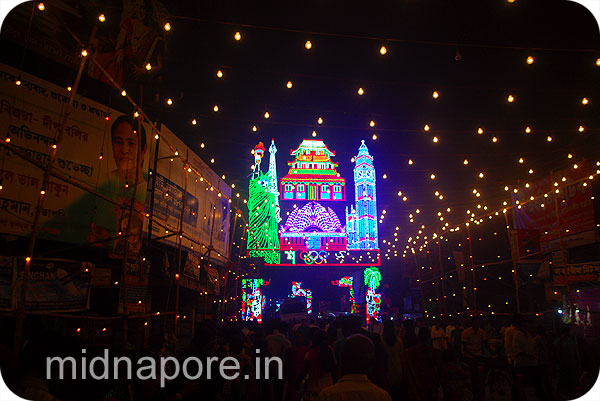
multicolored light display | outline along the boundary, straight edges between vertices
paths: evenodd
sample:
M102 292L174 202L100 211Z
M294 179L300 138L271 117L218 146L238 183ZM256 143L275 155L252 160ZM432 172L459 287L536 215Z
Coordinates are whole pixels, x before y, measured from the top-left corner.
M364 270L364 283L368 287L366 295L366 322L368 326L371 317L377 321L381 320L379 314L381 307L381 294L376 293L375 290L379 287L381 280L381 273L377 267L370 267Z
M305 289L301 288L301 282L293 281L292 284L292 297L300 296L305 297L307 305L307 312L308 314L312 314L312 293L310 289Z
M260 142L254 149L255 164L250 182L250 195L248 205L250 215L248 253L250 257L263 257L267 265L304 266L310 265L317 266L335 265L342 266L371 266L380 264L376 213L375 174L373 160L364 141L360 145L358 155L354 158L355 204L346 209L346 226L342 225L342 221L330 207L323 206L320 202L345 201L345 181L336 170L339 165L331 160L336 153L329 150L323 141L304 139L296 150L290 150L295 159L288 163L289 171L281 180L280 188L275 185L277 178L275 156L277 150L273 141L269 149L270 156L268 176L263 175L260 170L261 161L265 151L264 145ZM279 197L281 192L283 201L306 201L305 205L294 206L285 223L279 228L280 216Z
M358 314L358 308L357 308L354 294L353 281L353 277L349 276L346 276L332 282L332 285L336 285L336 286L349 288L349 296L350 294L349 300L351 305L350 314Z
M245 321L256 321L261 324L262 320L262 313L265 306L265 298L260 290L260 286L264 285L268 285L268 283L262 279L242 279L242 319Z

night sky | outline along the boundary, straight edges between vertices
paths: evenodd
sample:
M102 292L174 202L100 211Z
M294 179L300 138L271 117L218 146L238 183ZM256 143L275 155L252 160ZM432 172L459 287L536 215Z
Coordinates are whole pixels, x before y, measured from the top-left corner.
M376 166L378 211L387 210L380 228L380 246L397 231L399 257L408 237L425 224L429 233L439 230L438 210L452 226L464 222L466 209L474 210L478 203L498 211L509 197L502 188L525 184L587 157L594 164L600 148L599 79L600 38L596 21L586 9L574 2L547 0L432 1L412 0L355 2L315 1L230 1L165 1L172 28L167 34L164 67L158 76L145 80L143 108L154 120L162 121L206 161L215 158L214 168L245 195L253 157L250 152L259 140L267 145L273 137L277 143L278 177L286 175L290 151L314 130L336 154L340 174L347 180L346 205L353 199L351 158L364 138ZM38 63L25 68L59 84L72 82L73 70L51 75ZM106 12L109 26L119 19L97 1L98 12ZM110 105L118 108L119 96L112 87L112 92ZM125 83L130 94L140 85ZM396 267L401 257L383 264ZM233 40L236 30L243 35L240 41ZM309 51L304 47L307 39L313 44ZM366 91L362 97L356 93L360 86ZM437 190L444 196L443 201L433 194ZM413 213L416 221L410 224L408 214ZM388 53L380 55L380 47L385 46ZM168 98L174 99L172 107L165 104ZM13 57L3 62L19 64ZM535 58L532 64L525 62L528 56ZM439 99L432 98L433 90L439 93ZM582 97L589 99L589 104L582 105ZM403 202L398 190L409 200ZM482 195L474 197L473 188ZM218 79L218 69L225 75Z

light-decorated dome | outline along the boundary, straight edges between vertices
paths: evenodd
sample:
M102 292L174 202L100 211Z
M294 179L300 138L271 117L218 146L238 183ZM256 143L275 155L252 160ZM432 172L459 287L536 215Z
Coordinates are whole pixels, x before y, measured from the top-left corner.
M312 201L301 208L295 208L291 213L283 227L283 232L294 233L313 232L336 233L344 232L343 228L336 214L331 208L323 206L316 202Z

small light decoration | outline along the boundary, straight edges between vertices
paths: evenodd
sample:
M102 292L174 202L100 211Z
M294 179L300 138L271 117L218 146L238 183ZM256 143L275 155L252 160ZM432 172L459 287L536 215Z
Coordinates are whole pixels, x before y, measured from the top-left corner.
M171 26L169 22L166 22L164 25L164 30L168 32L169 31L171 30Z
M262 279L242 279L242 320L247 321L257 321L258 323L262 323L262 315L266 300L260 289L261 286L269 284Z
M361 87L359 87L358 92L357 90L358 95L362 96L365 92L363 88Z
M528 56L526 60L527 64L531 65L532 64L533 64L535 60L533 56Z
M432 139L433 142L436 143L439 141L438 137L436 136L435 135Z
M88 53L86 49L83 49L81 52L82 57L87 57Z
M127 96L127 92L124 90L122 90L121 94L123 97Z
M270 115L268 111L267 110L264 114L264 118L266 119L270 118Z
M373 133L372 138L372 140L377 140L378 137L377 136L375 133Z
M236 33L235 31L234 38L236 41L240 41L242 37L241 33L238 30Z
M370 127L374 127L375 125L375 121L373 120L371 120L369 124Z
M507 98L507 101L510 103L514 102L515 99L513 95L511 94L509 94Z
M99 14L98 18L99 22L103 23L104 22L106 21L106 18L104 14Z
M547 136L546 140L548 141L546 142L551 142L553 140L552 136Z
M310 40L307 40L305 43L305 47L308 51L309 50L312 48L312 44Z
M287 81L286 86L289 90L290 89L293 87L293 83L291 81Z
M222 78L223 77L223 73L222 70L219 69L216 74L218 78Z
M387 49L386 47L382 45L380 48L380 51L379 51L381 55L383 55L387 54Z
M37 5L38 10L43 11L45 10L45 6L43 2L38 3L38 7Z
M431 180L435 180L436 179L436 175L432 173L430 176L430 178Z
M192 122L191 120L192 125L196 125L197 124L197 120L194 118L193 120L192 118Z
M483 172L480 172L478 175L479 178L484 178L484 176L485 176Z
M214 105L213 110L214 112L218 112L219 110L219 109L218 105Z
M583 105L587 105L589 102L589 100L585 97L583 97L581 102Z
M464 165L468 165L469 163L469 162L466 158L463 162Z
M257 132L258 129L256 125L253 125L252 127L252 131L255 132Z
M493 144L494 143L498 142L498 139L495 135L492 139Z
M370 319L374 319L377 321L381 320L379 314L381 306L381 295L374 292L379 287L381 280L381 273L377 267L370 267L364 270L364 282L368 287L366 295L366 322L368 327Z
M151 63L147 63L145 67L147 71L149 71L153 68L152 67Z
M428 124L426 124L423 129L425 130L423 131L427 131L426 132L430 130L430 128Z
M484 132L483 128L479 127L477 131L478 135L479 133L480 135L484 133Z
M319 125L323 124L323 119L322 117L318 117L317 122Z
M585 129L581 124L578 128L579 133L580 132L584 132L585 130Z
M170 98L168 98L166 102L170 107L173 103L172 99Z
M409 159L408 162L409 165L412 165L414 163L412 159Z
M301 282L292 281L292 295L290 296L295 297L300 296L305 297L307 306L307 312L308 314L312 314L312 293L310 289L305 289L301 288Z
M531 129L528 125L525 129L525 133L527 133L527 134L531 133L532 130Z
M437 99L439 98L439 94L438 92L434 90L432 94L433 99Z

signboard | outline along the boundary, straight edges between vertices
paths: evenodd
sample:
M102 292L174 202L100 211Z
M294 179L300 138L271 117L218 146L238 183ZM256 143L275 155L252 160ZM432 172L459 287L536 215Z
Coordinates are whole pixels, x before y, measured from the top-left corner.
M281 263L273 264L265 263L265 266L303 266L308 267L331 266L380 266L380 255L379 250L349 250L330 251L322 250L305 250L279 250Z
M563 238L595 229L594 215L591 186L576 181L590 176L590 166L585 160L577 164L577 169L571 167L555 172L552 177L547 176L530 184L529 188L520 188L517 194L513 194L513 201L527 202L520 208L513 208L514 225L519 233L518 238L520 243L519 250L520 256L537 251L547 251L556 247L562 233ZM555 182L561 186L572 183L561 188L558 194L553 193L556 187ZM555 197L557 201L558 219L554 202ZM535 197L535 201L530 201L531 196Z
M0 148L3 159L0 175L2 190L0 197L0 232L13 235L30 236L36 204L42 190L46 193L40 220L39 237L78 244L91 244L122 255L125 247L125 237L118 239L130 224L129 252L135 253L140 250L146 194L148 160L147 152L151 128L145 124L138 135L138 123L112 109L80 96L75 96L71 113L65 124L64 115L70 94L68 90L0 64L0 136L6 145ZM61 127L63 132L62 141L58 146L55 170L59 175L88 188L89 192L56 177L51 177L47 186L43 189L43 170L30 162L46 165ZM139 175L135 177L138 139L140 143L142 164ZM129 212L134 189L133 213ZM22 85L14 84L18 77ZM97 197L93 192L103 195Z
M555 267L552 269L555 286L565 286L569 284L584 282L592 283L596 283L600 281L600 263L596 262L586 263L563 266Z
M81 311L89 308L89 299L91 279L91 270L94 264L83 262L59 259L32 259L30 263L30 269L25 306L25 311L46 312L58 312ZM17 270L23 276L25 262L24 258L4 257L0 259L0 310L14 310L17 306L21 280L17 280Z
M154 189L149 188L148 202L154 201L153 215L165 228L156 223L152 225L152 237L164 237L161 241L175 245L179 242L176 235L168 236L168 231L172 233L178 232L183 208L183 231L190 237L204 245L193 244L189 239L183 238L182 245L189 250L205 253L208 245L212 244L211 260L224 262L229 258L230 208L231 188L197 155L182 142L167 127L161 126L160 133L161 141L156 142L158 146L156 169L153 173L155 182ZM185 165L179 157L175 157L175 152L189 164ZM156 154L154 146L152 154ZM199 175L192 171L197 171Z

